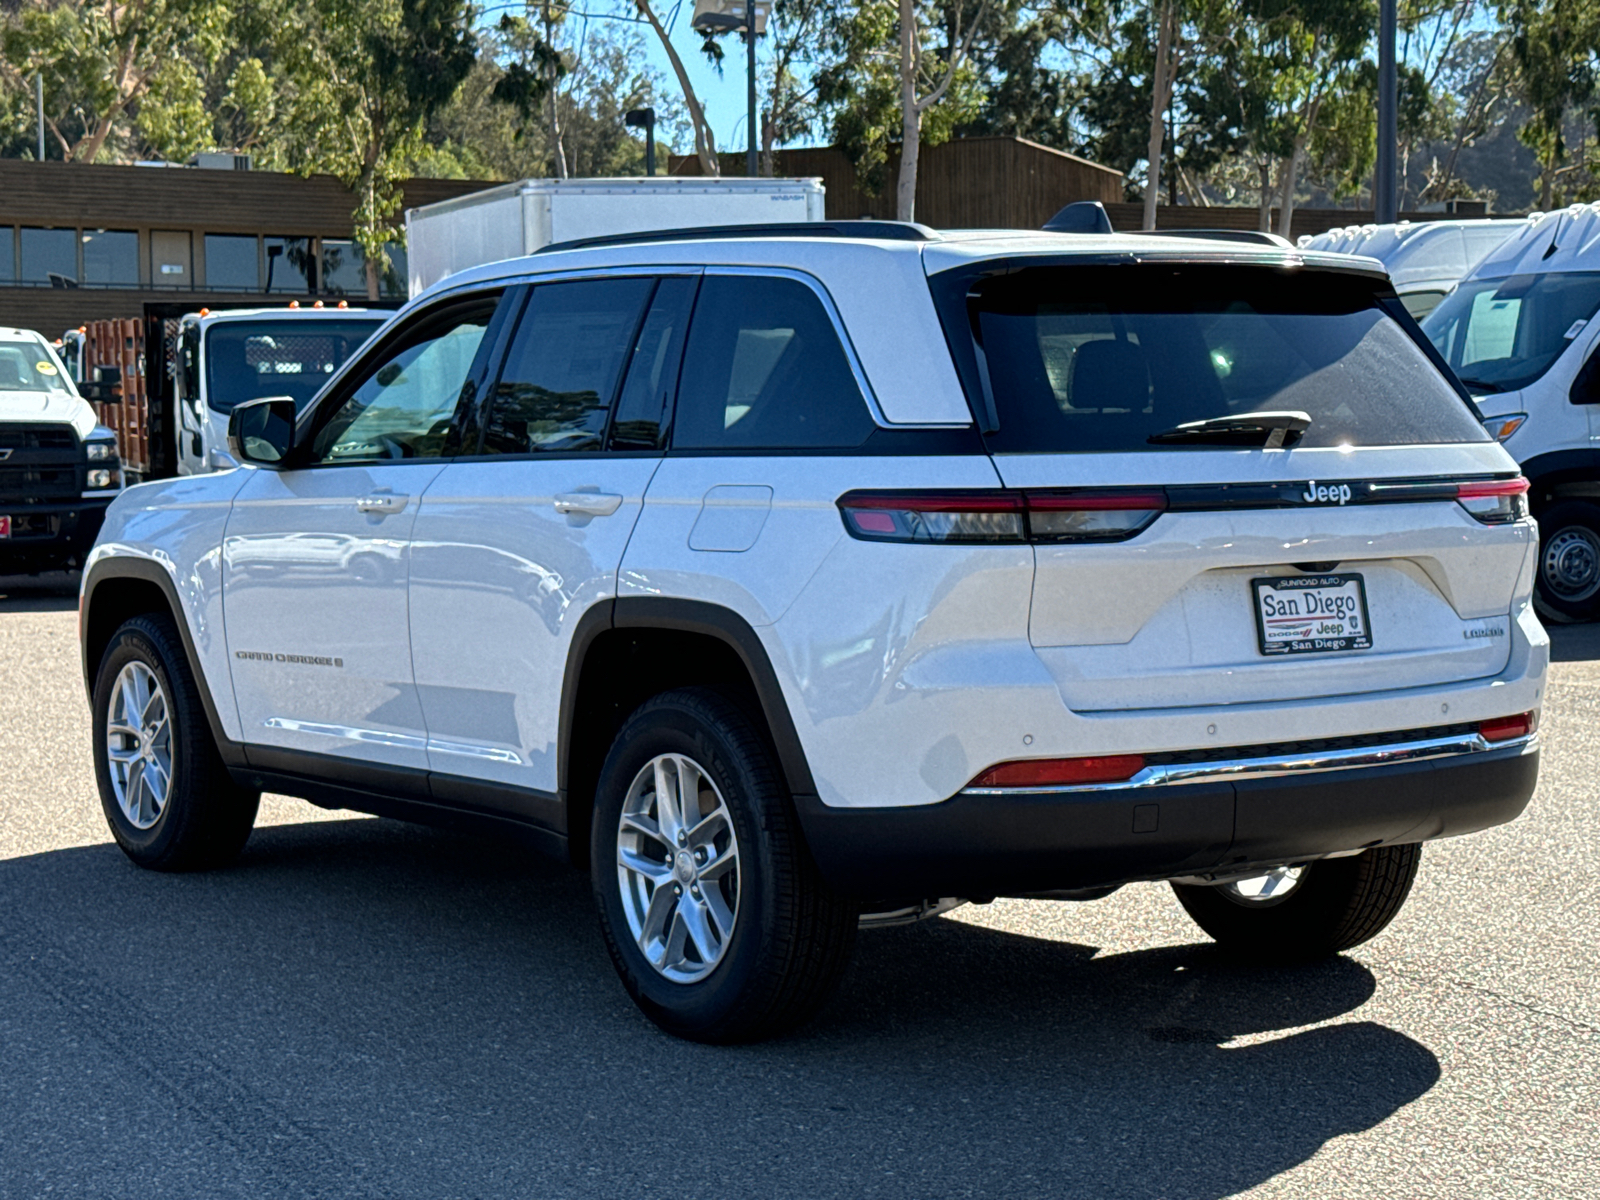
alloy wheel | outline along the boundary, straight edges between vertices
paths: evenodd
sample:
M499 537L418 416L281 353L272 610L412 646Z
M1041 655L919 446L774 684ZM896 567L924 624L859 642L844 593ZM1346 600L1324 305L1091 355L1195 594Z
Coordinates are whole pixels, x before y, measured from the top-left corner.
M624 800L618 828L617 873L629 929L645 959L662 977L677 983L695 983L709 975L724 958L738 918L741 880L738 840L727 805L717 787L702 767L683 755L666 754L655 757L638 772Z
M133 661L124 666L114 682L107 721L106 749L113 791L122 815L138 830L154 827L167 803L172 783L172 730L168 700L154 672L143 662Z

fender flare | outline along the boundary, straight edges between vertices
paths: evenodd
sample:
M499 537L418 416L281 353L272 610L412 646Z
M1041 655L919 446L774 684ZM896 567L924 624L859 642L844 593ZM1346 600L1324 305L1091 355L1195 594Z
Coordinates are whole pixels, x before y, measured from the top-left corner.
M120 580L137 580L155 585L164 596L171 616L178 631L191 673L194 678L214 741L223 760L228 766L244 766L246 761L241 745L227 737L189 628L186 613L171 575L158 562L142 558L116 556L103 558L92 564L84 574L79 611L80 648L86 689L92 710L95 682L100 663L90 661L89 644L93 608L98 590L102 585Z
M579 680L587 653L600 634L615 629L656 629L697 634L714 638L732 648L752 681L790 793L803 796L815 795L815 784L778 678L765 647L751 625L735 612L718 604L666 597L624 597L595 605L580 618L569 648L559 716L558 787L563 798L568 794L570 755Z

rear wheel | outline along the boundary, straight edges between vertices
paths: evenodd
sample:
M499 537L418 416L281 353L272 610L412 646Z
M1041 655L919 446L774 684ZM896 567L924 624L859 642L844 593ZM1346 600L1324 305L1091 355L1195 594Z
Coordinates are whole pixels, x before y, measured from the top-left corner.
M131 619L118 629L102 658L94 693L94 745L96 774L103 810L116 842L133 861L147 868L171 871L202 869L224 865L236 857L252 830L260 795L233 782L217 751L198 690L175 626L165 616L147 615Z
M828 890L811 860L771 750L737 705L713 690L694 688L667 693L650 700L632 715L614 741L598 783L591 842L592 878L604 933L616 969L635 1003L663 1030L693 1040L718 1043L754 1041L790 1030L812 1016L833 991L849 959L857 921L856 908Z
M1178 899L1193 920L1223 948L1249 958L1265 961L1293 961L1323 957L1345 951L1374 937L1395 918L1407 898L1420 863L1420 844L1373 848L1356 856L1282 867L1254 878L1217 885L1172 884Z
M1580 500L1566 500L1553 505L1539 516L1541 540L1535 598L1541 615L1559 622L1588 621L1600 615L1600 505Z

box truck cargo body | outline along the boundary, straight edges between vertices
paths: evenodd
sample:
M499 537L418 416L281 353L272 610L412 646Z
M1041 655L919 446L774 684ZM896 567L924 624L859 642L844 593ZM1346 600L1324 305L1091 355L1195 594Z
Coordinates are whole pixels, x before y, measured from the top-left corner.
M675 228L816 221L824 220L824 189L819 178L786 179L682 177L560 180L530 179L406 211L410 295L414 297L453 273L475 266L530 254L550 244L601 236Z

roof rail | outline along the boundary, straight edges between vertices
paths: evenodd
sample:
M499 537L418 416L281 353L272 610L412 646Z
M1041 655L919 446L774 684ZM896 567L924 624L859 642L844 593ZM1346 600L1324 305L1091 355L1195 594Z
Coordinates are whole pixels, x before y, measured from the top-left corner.
M707 240L749 238L812 237L925 242L939 239L939 234L933 229L916 223L865 219L854 221L793 222L714 226L650 230L575 239L548 244L535 252L541 254L575 249L686 240Z
M1137 236L1192 238L1232 241L1294 249L1294 244L1279 235L1255 230L1185 228L1140 231Z

